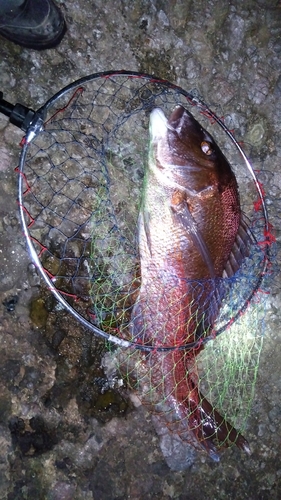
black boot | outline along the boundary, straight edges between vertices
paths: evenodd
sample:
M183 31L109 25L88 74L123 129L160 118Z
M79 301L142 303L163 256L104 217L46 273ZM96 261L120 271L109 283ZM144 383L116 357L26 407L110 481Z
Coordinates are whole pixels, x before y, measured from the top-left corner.
M9 40L21 46L33 49L40 50L51 48L59 44L63 37L66 31L66 24L63 16L58 7L54 4L52 0L24 0L22 5L4 14L0 15L0 34Z

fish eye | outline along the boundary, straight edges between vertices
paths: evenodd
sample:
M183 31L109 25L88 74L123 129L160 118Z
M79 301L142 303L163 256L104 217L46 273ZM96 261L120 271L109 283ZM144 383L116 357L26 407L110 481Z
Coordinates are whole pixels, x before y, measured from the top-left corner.
M209 156L210 155L214 152L214 150L211 143L207 141L203 141L202 143L201 141L201 149L205 154Z

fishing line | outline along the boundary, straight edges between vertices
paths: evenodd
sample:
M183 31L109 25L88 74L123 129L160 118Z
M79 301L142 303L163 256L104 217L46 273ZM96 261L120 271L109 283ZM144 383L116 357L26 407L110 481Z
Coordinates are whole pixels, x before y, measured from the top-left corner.
M60 304L91 332L118 346L147 352L197 349L227 330L243 314L260 289L270 267L270 247L273 240L262 187L244 151L223 121L194 93L153 75L126 71L110 71L93 74L75 81L58 92L36 111L19 104L14 106L0 98L0 111L9 117L11 122L25 131L19 165L18 201L20 217L30 256L47 286ZM257 244L241 269L233 278L216 280L217 289L224 299L220 313L212 332L193 342L179 345L148 345L141 339L129 338L130 315L140 284L138 253L136 239L136 227L141 195L144 168L147 160L149 115L153 108L161 107L167 115L177 104L190 107L202 116L217 124L230 140L238 152L251 181L255 201L259 211L255 213L253 206L248 207L248 215ZM201 282L190 282L195 294L205 285Z

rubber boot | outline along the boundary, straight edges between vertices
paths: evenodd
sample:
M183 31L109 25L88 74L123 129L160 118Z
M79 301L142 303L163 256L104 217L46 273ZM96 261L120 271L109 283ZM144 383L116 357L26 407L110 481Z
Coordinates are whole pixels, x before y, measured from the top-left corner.
M21 46L37 50L42 50L52 48L58 45L62 39L66 31L66 23L60 9L56 6L52 0L25 0L21 5L0 15L0 34L9 40Z

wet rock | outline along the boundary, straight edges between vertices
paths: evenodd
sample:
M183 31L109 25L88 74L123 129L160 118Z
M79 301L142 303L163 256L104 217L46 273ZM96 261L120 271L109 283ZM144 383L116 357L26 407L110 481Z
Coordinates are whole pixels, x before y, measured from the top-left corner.
M18 302L18 296L14 295L7 297L3 300L3 302L2 303L7 311L8 312L13 312L15 309L16 305Z
M235 449L226 450L218 464L212 463L205 455L183 450L176 437L172 442L171 435L159 437L151 422L151 417L139 403L124 411L129 390L120 384L121 376L112 371L106 374L100 365L103 347L76 320L60 310L57 303L40 290L40 280L35 269L27 270L30 259L18 220L16 168L21 150L19 145L24 132L9 124L6 117L0 116L0 291L1 295L0 340L0 405L1 421L0 480L1 500L37 499L42 500L122 500L126 499L167 500L203 499L277 500L281 497L280 474L280 406L280 291L279 274L274 280L274 299L269 294L264 309L264 347L260 354L254 404L245 428L245 434L253 451L250 459ZM264 174L262 182L268 197L267 207L279 241L281 187L280 110L281 79L280 74L280 6L278 0L229 0L212 0L205 2L150 0L103 1L69 0L57 3L67 17L68 31L58 48L42 51L30 51L1 38L0 80L5 99L12 103L21 102L36 109L63 87L78 78L95 72L125 68L129 70L150 72L179 84L186 90L194 89L226 122L239 141L244 142L255 170ZM135 221L131 216L132 208L136 206L139 189L128 189L119 171L113 194L122 194L118 209L126 221ZM131 149L123 154L133 182L142 182L144 156L136 159ZM253 389L244 384L246 374L256 368L254 344L250 345L247 365L238 381L247 398ZM250 181L239 157L229 157L230 148L226 147L226 155L242 177L240 184L241 197ZM27 305L32 302L33 288L39 301L32 314L32 327ZM101 79L100 88L106 113L109 96ZM104 145L100 139L88 141L89 151ZM137 139L139 117L134 114L132 131ZM231 373L236 362L236 342L229 365ZM280 253L278 249L271 268L280 268ZM77 131L79 120L73 121L69 112L69 127ZM95 116L95 101L89 103L88 116ZM92 157L88 166L91 173L99 169ZM50 270L56 272L58 261L49 259ZM38 172L43 176L42 157L39 153ZM89 137L94 132L88 124L82 124ZM208 370L209 376L214 376L217 361ZM238 402L231 415L234 419L241 406ZM69 158L68 167L75 177L75 170ZM93 189L103 189L98 179ZM151 107L152 100L148 99L142 103ZM16 305L11 298L16 296L20 298ZM54 250L60 245L55 237ZM134 99L127 108L134 109ZM73 253L80 246L73 243ZM111 246L111 260L116 249ZM137 393L130 398L137 402ZM135 234L131 228L132 241Z
M55 431L48 428L41 416L32 417L29 421L29 426L32 430L28 430L28 426L23 419L15 416L10 419L9 426L12 438L12 442L15 449L19 449L22 454L32 456L38 454L44 453L52 449L54 445L59 441Z
M47 321L48 317L48 312L46 308L44 299L40 298L36 298L31 302L30 309L30 318L34 325L38 327L38 328L42 328L46 326Z
M0 255L2 255L0 273L0 291L4 292L12 289L16 284L20 282L24 273L23 269L24 265L27 260L27 256L25 250L18 244L11 239L6 236L7 239L0 239Z
M165 422L158 417L153 416L153 422L155 426L156 430L160 437L160 445L162 452L167 464L171 470L176 471L182 471L190 468L194 463L196 454L195 450L193 446L187 442L185 442L175 433L170 432L168 428L165 426Z

